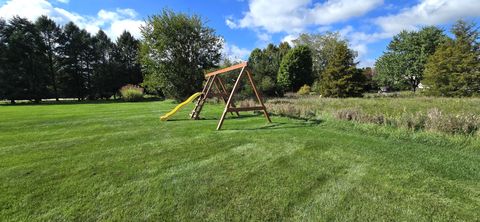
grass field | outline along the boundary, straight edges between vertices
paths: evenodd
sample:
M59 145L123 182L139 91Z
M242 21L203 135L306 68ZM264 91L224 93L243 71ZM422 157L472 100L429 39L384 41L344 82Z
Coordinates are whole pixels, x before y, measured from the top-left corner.
M273 117L274 124L267 124L261 115L226 120L223 131L214 131L222 107L218 105L206 105L203 114L206 120L194 121L187 120L190 106L169 122L159 122L159 116L175 106L172 102L167 102L0 106L0 221L22 221L73 220L81 221L110 220L186 221L191 220L217 221L232 220L252 220L367 221L371 220L392 221L472 221L480 219L480 147L468 137L453 140L425 133L414 134L374 125L362 125L329 119L313 122ZM427 138L434 138L436 142L432 145Z

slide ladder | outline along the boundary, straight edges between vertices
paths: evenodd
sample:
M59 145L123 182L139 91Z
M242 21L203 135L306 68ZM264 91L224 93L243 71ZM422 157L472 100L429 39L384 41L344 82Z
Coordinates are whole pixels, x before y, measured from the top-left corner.
M203 94L201 93L203 92L197 92L191 96L186 100L178 105L172 110L168 113L161 117L159 118L163 121L165 121L167 120L172 116L175 114L182 108L186 105L190 103Z

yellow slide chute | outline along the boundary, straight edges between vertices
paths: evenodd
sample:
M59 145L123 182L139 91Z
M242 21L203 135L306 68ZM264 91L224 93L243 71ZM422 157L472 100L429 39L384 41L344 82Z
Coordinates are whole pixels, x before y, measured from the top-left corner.
M186 100L178 105L172 110L168 113L161 117L160 118L161 121L165 121L167 120L176 113L182 108L186 105L190 103L198 97L202 95L202 93L201 92L197 92L191 96Z

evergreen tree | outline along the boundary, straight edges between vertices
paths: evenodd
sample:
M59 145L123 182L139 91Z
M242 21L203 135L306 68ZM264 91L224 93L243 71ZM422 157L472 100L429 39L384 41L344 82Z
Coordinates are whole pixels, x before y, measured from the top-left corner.
M105 32L100 29L96 35L95 34L94 41L95 59L93 73L93 86L95 98L109 98L116 93L119 89L118 79L120 79L116 75L119 70L115 69L114 62L114 56L115 46Z
M117 83L118 89L124 85L128 84L132 84L137 85L143 82L143 78L139 61L139 41L132 36L130 32L124 31L118 38L116 42L116 60L120 66L118 71L120 76L121 82Z
M37 20L35 24L39 32L43 42L45 46L45 53L48 58L48 71L50 78L49 85L51 86L54 96L57 101L59 100L58 85L57 75L58 71L58 65L57 67L58 60L58 56L57 52L58 48L59 40L61 36L61 30L59 26L52 20L45 16L40 16Z
M0 100L5 99L6 99L6 66L7 62L6 55L6 38L4 34L4 30L6 29L6 21L1 18L0 19Z
M426 66L424 83L428 88L430 94L440 96L465 96L480 95L480 64L478 42L479 33L475 28L475 24L465 22L460 19L452 28L452 32L455 36L455 40L450 40L441 45L429 60Z
M334 50L334 55L331 61L330 61L322 75L321 87L320 87L322 95L328 97L344 97L361 96L363 91L363 87L365 79L361 71L356 68L356 63L354 62L355 56L352 52L348 47L346 43L342 44L337 44Z
M72 21L64 26L63 30L63 34L60 39L60 43L59 51L61 59L60 60L61 70L59 78L59 87L63 97L72 98L77 98L81 100L85 98L87 94L87 82L86 77L84 74L84 66L82 56L85 45L82 33L78 26L76 26Z
M314 82L314 77L312 71L312 55L310 49L306 46L302 45L296 47L287 53L284 57L279 68L277 80L279 85L284 90L290 90L295 92L301 87L306 84L310 85Z
M2 85L4 97L8 99L13 103L17 100L32 100L39 102L43 98L48 97L47 82L48 84L48 73L45 64L47 64L47 59L44 53L45 47L39 33L34 24L24 18L14 17L9 22L3 29L2 40L4 47L3 53L5 62L4 66Z
M98 57L97 52L94 47L96 43L97 39L93 37L85 30L80 30L80 43L82 46L81 50L80 59L82 69L82 75L84 76L86 88L86 95L88 99L96 99L95 89L94 86L95 84L94 67Z

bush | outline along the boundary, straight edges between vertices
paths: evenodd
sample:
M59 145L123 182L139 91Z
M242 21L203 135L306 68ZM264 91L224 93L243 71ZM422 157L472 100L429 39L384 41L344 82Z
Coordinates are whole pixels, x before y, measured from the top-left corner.
M297 93L299 95L309 95L311 91L311 87L305 84L305 85L300 88Z
M144 89L138 86L132 85L129 84L121 88L120 91L122 97L125 101L130 102L140 101L143 99Z

